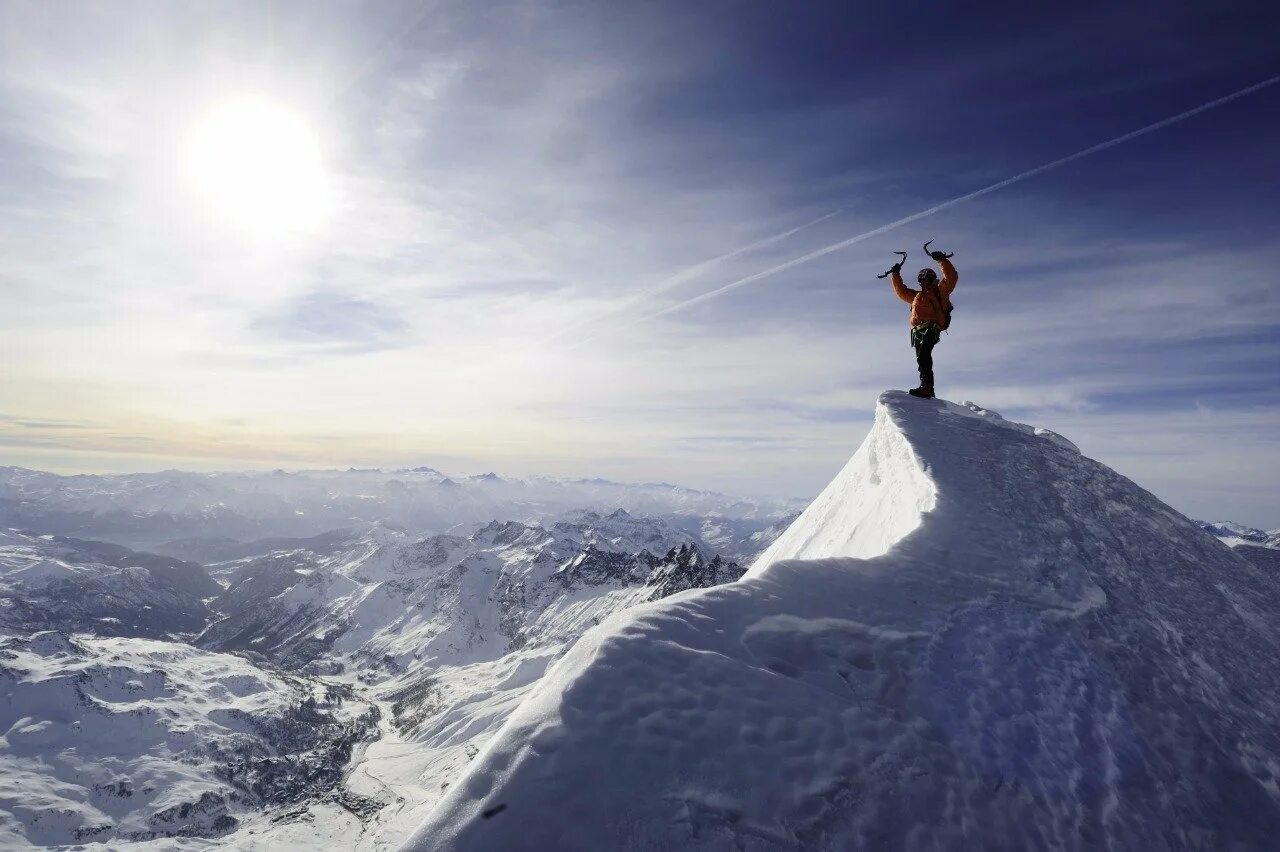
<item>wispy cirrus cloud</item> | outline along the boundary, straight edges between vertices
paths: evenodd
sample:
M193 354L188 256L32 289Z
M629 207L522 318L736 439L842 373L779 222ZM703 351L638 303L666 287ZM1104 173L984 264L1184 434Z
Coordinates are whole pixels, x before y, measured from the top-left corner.
M285 340L336 347L336 351L369 350L395 346L406 336L411 327L398 313L383 305L358 297L323 291L312 291L283 305L278 312L257 318L251 327L255 330Z
M907 51L886 36L910 24L899 4L805 4L779 28L776 9L717 4L445 4L318 5L303 15L288 4L7 6L0 10L0 188L0 357L10 439L7 458L54 468L436 462L800 494L817 489L867 429L876 392L914 382L903 307L875 277L893 251L936 236L962 267L955 328L938 351L943 390L1058 429L1133 475L1152 476L1176 505L1192 505L1246 454L1273 476L1277 299L1269 231L1280 196L1256 175L1273 165L1264 110L1274 90L1141 138L804 263L705 303L690 299L1269 76L1269 43L1216 8L1181 7L1134 28L1135 10L1025 10L1006 18L999 39L969 11L937 9L928 49ZM302 115L319 141L333 207L313 230L265 239L220 219L192 188L186 156L192 126L218 105L249 92ZM1274 526L1280 492L1249 486L1212 492L1244 521ZM1131 446L1133 433L1186 459L1177 478ZM1221 443L1184 412L1213 409Z

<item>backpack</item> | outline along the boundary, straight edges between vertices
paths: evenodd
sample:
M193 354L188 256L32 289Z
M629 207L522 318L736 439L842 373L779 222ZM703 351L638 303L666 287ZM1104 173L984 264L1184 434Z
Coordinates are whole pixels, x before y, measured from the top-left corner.
M933 291L934 300L943 316L943 320L940 324L941 330L948 330L952 317L953 305L948 297L944 306L939 290L935 288Z

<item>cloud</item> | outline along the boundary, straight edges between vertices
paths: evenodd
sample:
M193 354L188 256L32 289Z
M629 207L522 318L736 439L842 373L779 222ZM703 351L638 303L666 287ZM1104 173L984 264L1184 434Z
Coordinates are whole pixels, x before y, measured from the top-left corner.
M25 429L36 430L73 430L86 428L86 424L78 422L29 418L5 414L0 414L0 423L8 424Z
M936 237L961 266L955 327L937 352L943 390L1051 426L1123 465L1140 464L1126 428L1169 450L1213 435L1169 413L1206 405L1233 446L1262 453L1275 404L1275 250L1265 230L1280 201L1255 175L1273 159L1265 132L1240 133L1242 101L1186 122L857 244L829 247L982 186L1262 78L1262 44L1249 34L1190 50L1209 10L1171 12L1172 46L1126 52L1122 11L1025 21L996 41L967 13L937 12L950 36L903 60L883 35L901 30L900 11L812 4L778 27L774 11L704 5L442 4L320 5L303 16L269 4L202 6L4 6L0 11L0 188L1 360L6 436L41 445L27 457L61 469L112 464L391 465L450 457L484 469L688 482L696 486L803 494L820 488L865 433L877 392L914 383L904 307L875 279L892 251ZM314 129L336 201L315 230L264 240L218 219L189 191L183 146L202 114L246 92L286 104ZM1207 451L1180 479L1143 465L1177 502L1209 491L1216 456ZM1106 45L1123 71L1107 70L1079 45ZM681 298L756 279L709 302ZM1166 54L1199 58L1169 71Z
M365 350L394 346L410 329L410 325L392 309L364 299L318 290L290 301L275 314L257 319L252 327L262 333L293 341L340 344Z

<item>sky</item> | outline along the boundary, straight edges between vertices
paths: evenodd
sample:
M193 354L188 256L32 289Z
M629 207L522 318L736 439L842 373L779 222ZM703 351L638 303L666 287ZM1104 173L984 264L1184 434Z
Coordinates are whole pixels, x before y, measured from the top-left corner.
M924 265L923 241L952 252L961 275L952 329L935 352L939 394L1056 430L1189 515L1280 527L1280 232L1280 85L1267 85L1183 119L917 218L924 211L1280 76L1279 12L1266 3L933 4L910 2L442 2L0 4L0 463L64 472L402 465L677 483L735 493L810 496L831 478L869 429L878 392L917 383L904 306L877 277L905 249L909 274Z

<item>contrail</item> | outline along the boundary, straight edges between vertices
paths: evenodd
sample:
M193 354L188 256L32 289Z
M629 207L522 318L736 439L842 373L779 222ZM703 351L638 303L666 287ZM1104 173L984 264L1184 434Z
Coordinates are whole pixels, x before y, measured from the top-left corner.
M1280 82L1280 74L1250 86L1162 120L1005 179L986 187L940 203L921 211L734 281L715 289L637 318L630 325L665 315L711 299L751 283L797 266L946 209L996 191L1018 182L1152 132Z
M335 87L344 92L348 91L356 86L366 74L376 69L385 58L385 54L396 48L403 39L415 31L435 9L435 2L423 2L419 8L410 14L407 24L396 27L390 36L383 40L381 46L372 52L369 59L349 75L345 83Z
M830 219L840 214L843 210L837 210L778 234L773 235L691 266L655 285L626 298L619 308L641 299L667 291L698 275L707 269L717 264L786 239L800 232Z
M672 289L699 275L706 270L720 263L784 240L798 233L839 215L844 210L836 210L808 222L698 263L686 268L647 288L629 295L613 306L577 325L590 325L614 315L637 303ZM578 338L577 344L592 338L588 336Z

